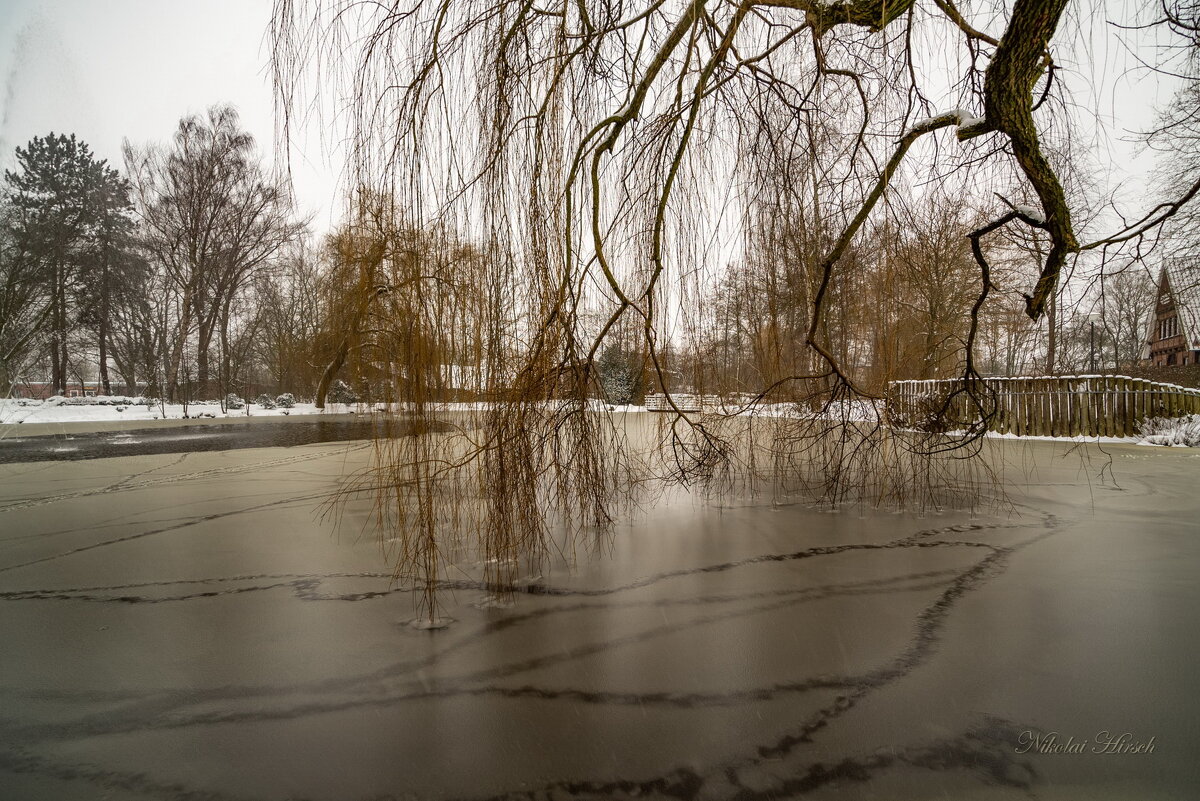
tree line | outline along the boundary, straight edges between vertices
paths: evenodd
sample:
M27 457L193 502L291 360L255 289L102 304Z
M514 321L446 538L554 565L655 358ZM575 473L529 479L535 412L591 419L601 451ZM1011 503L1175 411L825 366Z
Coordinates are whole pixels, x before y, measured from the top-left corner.
M102 393L145 394L174 402L289 391L323 400L347 364L357 395L386 397L399 359L380 332L400 318L379 319L398 300L396 270L434 271L495 256L446 233L414 229L391 203L364 195L343 226L317 245L295 209L287 186L266 170L233 108L222 106L182 119L170 144L125 145L123 173L97 157L75 135L49 134L16 149L15 168L5 172L0 204L0 393L24 382L47 380L60 395L95 374ZM863 385L880 390L890 377L939 378L962 373L971 306L978 290L977 268L962 230L979 224L982 214L941 191L894 202L847 258L860 265L855 282L836 286L827 300L822 327L837 357ZM662 376L678 388L723 392L757 392L787 375L815 371L815 355L803 345L818 282L814 254L827 243L819 215L775 208L767 214L743 260L712 279L711 300L661 356ZM1137 362L1155 287L1145 274L1118 272L1059 315L1052 297L1047 323L1035 324L1004 298L993 298L979 316L979 364L987 375L1125 368ZM482 311L488 301L477 268L475 279L460 282L454 306L422 312L444 316L434 391L439 397L476 397L486 393L483 341L469 333L497 315ZM634 402L663 385L633 327L616 325L596 359L594 393L615 403ZM1008 283L1027 282L1021 242L999 239L989 244L989 257Z
M61 395L95 376L102 393L146 394L172 401L219 398L256 389L311 394L318 330L324 315L320 271L305 220L297 216L287 183L269 174L232 106L216 106L203 115L183 117L169 143L125 145L123 172L99 158L75 135L51 133L16 149L14 169L6 170L0 200L0 392L7 397L20 383L47 383Z
M396 394L398 354L381 331L401 318L379 319L398 300L396 270L444 271L442 266L497 258L496 246L472 245L444 230L417 230L385 196L363 194L342 227L317 244L294 208L288 185L267 171L233 107L216 106L203 115L182 118L170 143L125 146L123 172L99 158L76 136L50 133L18 148L0 194L0 391L6 396L21 382L48 382L59 395L95 375L102 393L146 394L173 402L286 391L323 400L347 363L357 396ZM818 255L830 245L830 215L793 200L760 209L756 232L739 262L709 279L707 302L663 345L656 370L637 326L619 319L596 354L593 393L614 403L633 402L664 386L702 391L756 393L791 375L818 374L822 357L805 345L821 277ZM981 225L986 216L965 191L898 192L844 256L855 277L828 290L820 327L831 354L860 385L881 392L890 378L941 378L962 374L979 281L977 263L962 232ZM1049 298L1046 318L1035 324L1007 297L995 293L977 312L976 359L983 374L1055 373L1127 368L1137 362L1155 287L1144 272L1118 271L1082 294L1061 287ZM451 317L435 326L442 337L432 389L439 398L486 395L485 374L503 375L504 348L492 357L477 333L486 318L495 329L503 314L487 312L488 292L479 267L474 278L460 282L452 306L417 312ZM997 285L1028 285L1037 279L1027 254L1037 244L1011 237L994 237L985 245Z

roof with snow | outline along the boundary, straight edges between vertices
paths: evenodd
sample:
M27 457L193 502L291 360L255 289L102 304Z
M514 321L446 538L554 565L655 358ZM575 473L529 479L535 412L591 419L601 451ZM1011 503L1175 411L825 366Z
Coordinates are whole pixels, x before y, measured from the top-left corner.
M1187 350L1200 349L1200 259L1176 260L1170 265L1163 264L1158 283L1161 288L1164 277L1170 291ZM1155 340L1156 315L1150 314L1145 336L1144 357L1148 355L1150 342Z

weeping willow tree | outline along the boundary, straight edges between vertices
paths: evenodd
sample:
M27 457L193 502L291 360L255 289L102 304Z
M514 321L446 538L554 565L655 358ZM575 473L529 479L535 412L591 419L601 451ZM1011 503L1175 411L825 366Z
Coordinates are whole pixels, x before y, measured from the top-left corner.
M385 419L371 467L353 476L332 506L366 491L374 497L374 515L398 580L414 580L421 590L422 626L439 626L435 591L445 583L445 566L471 552L483 558L483 579L497 603L505 603L521 570L536 571L552 552L575 548L583 531L602 531L633 497L632 488L641 475L619 430L594 412L595 368L588 359L563 357L579 350L568 318L555 322L551 313L559 289L549 273L539 284L527 284L519 262L497 245L481 246L465 242L446 227L414 225L391 196L361 189L346 223L328 242L330 327L337 332L332 359L320 384L327 386L340 369L356 377L367 405L383 404L397 415ZM551 529L557 522L567 526L566 536L554 537Z
M980 313L994 287L987 242L1001 230L1019 227L1040 241L1030 286L1008 289L1032 321L1041 318L1073 253L1135 239L1159 221L1154 215L1107 239L1081 246L1062 178L1065 104L1051 43L1063 23L1068 0L1025 0L962 11L950 0L412 0L406 3L276 0L271 35L275 83L284 138L324 108L344 127L349 181L384 200L351 216L370 229L348 261L365 266L357 297L375 318L374 362L392 365L392 398L426 432L438 418L454 428L430 436L385 438L368 485L379 490L380 521L398 537L397 575L422 580L430 619L441 570L455 548L481 548L492 589L510 591L517 564L567 546L550 532L606 525L647 476L723 488L735 481L766 477L776 489L830 500L907 498L931 504L946 487L976 481L978 440L992 411L973 357ZM861 239L901 196L897 181L956 171L1006 195L982 197L986 222L960 234L979 271L960 348L961 397L947 399L940 414L969 405L964 437L923 437L889 427L880 392L857 379L863 352L835 319L869 268ZM678 390L719 391L681 359L687 334L707 319L717 265L759 258L793 264L771 302L788 307L771 335L778 358L760 385L725 397L718 414L686 414ZM654 435L635 437L595 399L606 397L596 362L614 341L643 359L647 386L664 390L670 410ZM398 233L405 227L450 232L480 249L470 259L407 256ZM479 402L472 410L445 414L447 374ZM789 414L754 414L787 403Z

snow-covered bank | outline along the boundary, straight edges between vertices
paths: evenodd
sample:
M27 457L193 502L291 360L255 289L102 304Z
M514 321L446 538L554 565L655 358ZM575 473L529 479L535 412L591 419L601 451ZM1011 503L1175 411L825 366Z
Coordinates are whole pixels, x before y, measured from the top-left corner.
M400 404L328 404L324 410L311 403L296 402L292 408L270 407L251 403L240 409L224 408L216 401L183 404L161 404L150 399L119 396L83 398L53 398L45 401L24 399L0 399L0 426L19 424L66 424L226 420L252 420L258 418L315 417L405 410ZM1171 419L1157 418L1145 421L1140 428L1140 437L1088 437L1019 436L1013 433L987 432L987 438L1172 446L1200 446L1200 414ZM791 404L761 404L739 407L706 408L705 411L742 416L829 420L833 422L874 422L882 411L864 401L838 403L816 412ZM450 402L432 405L436 412L460 412L483 411L493 406L487 402ZM649 411L645 405L611 405L594 400L592 410L616 413L641 413ZM947 436L962 436L965 432L948 432Z
M195 402L187 404L161 404L156 400L138 397L112 396L98 396L83 398L52 398L44 401L28 399L0 399L0 425L15 424L177 420L238 419L261 417L310 416L315 415L364 414L387 411L402 412L406 408L401 404L348 404L330 403L320 410L312 402L297 402L290 408L275 407L271 408L255 403L236 409L222 406L216 401ZM484 402L434 403L431 408L440 412L477 411L489 409L492 404ZM596 400L593 409L627 413L647 411L645 406L625 405L611 406Z
M356 411L355 405L329 404L325 410L317 409L314 404L297 402L293 408L269 408L254 404L238 410L224 408L216 401L181 404L160 404L149 399L118 396L103 396L84 398L52 398L44 401L12 398L0 400L0 425L34 423L98 422L133 420L137 421L263 417L277 417L300 415L341 414Z
M1139 444L1182 447L1200 447L1200 415L1192 415L1179 418L1154 418L1146 420L1139 428L1140 435Z

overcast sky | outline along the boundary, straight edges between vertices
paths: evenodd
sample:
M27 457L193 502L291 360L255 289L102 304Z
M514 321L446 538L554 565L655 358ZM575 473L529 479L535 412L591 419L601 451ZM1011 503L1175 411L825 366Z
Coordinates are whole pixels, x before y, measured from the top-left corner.
M11 0L0 0L0 164L11 169L14 148L51 131L77 134L98 155L122 170L121 143L126 136L136 144L168 141L182 115L203 112L214 103L231 102L239 109L244 127L254 135L268 160L274 162L275 131L266 34L271 7L270 0ZM328 230L338 174L321 155L318 141L292 155L292 169L300 204L315 216L313 228Z
M230 102L238 107L245 127L254 134L268 160L275 160L274 106L267 64L267 32L271 0L0 0L0 144L0 165L11 166L13 148L49 131L76 133L101 157L122 168L121 143L124 136L136 143L168 141L181 115L203 112L211 103ZM1102 141L1095 155L1101 167L1111 159L1114 183L1125 166L1134 179L1152 165L1149 158L1133 159L1133 148L1112 140L1127 129L1145 128L1151 121L1154 103L1165 101L1170 91L1155 77L1133 74L1118 78L1132 62L1112 37L1111 28L1100 23L1088 57L1093 63L1074 65L1097 94L1089 99L1079 98L1084 107L1110 118L1112 153ZM314 216L313 228L326 231L336 217L338 173L314 131L290 155L299 203ZM1124 0L1110 0L1110 8L1124 8Z

